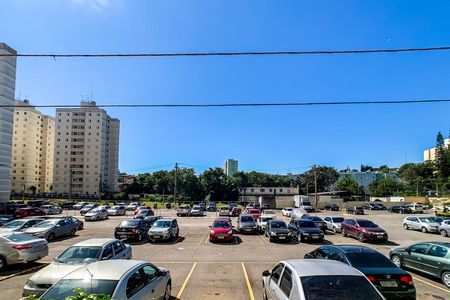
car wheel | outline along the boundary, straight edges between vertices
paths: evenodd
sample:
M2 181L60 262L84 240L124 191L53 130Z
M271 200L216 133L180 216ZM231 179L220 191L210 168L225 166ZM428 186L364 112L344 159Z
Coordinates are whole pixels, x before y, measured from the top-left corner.
M166 287L164 296L164 300L169 300L171 297L171 285L169 282Z
M47 237L47 241L53 241L55 238L55 234L54 233L50 233Z
M336 233L337 233L337 229L336 226L333 226L333 232Z
M0 271L4 269L6 267L7 263L5 258L1 256L0 257Z
M175 236L176 236L177 239L179 236L179 230L177 230L177 232Z
M450 272L446 271L447 272L443 272L441 276L442 281L447 288L450 288Z
M406 224L403 224L403 228L406 230L410 229L408 228L410 227Z
M74 230L73 228L70 233L70 236L75 236L76 232L75 228Z
M347 237L347 233L345 229L341 229L341 233L343 237Z
M391 258L391 260L397 267L401 268L402 266L401 258L397 255L393 255Z
M423 233L427 233L428 231L426 227L422 227L421 230Z
M447 231L443 229L440 230L440 235L444 237L447 237L448 235Z
M274 241L273 237L270 237L269 240L270 242L274 242Z
M358 236L358 240L363 243L364 241L365 243L365 241L364 237L362 233L359 233Z

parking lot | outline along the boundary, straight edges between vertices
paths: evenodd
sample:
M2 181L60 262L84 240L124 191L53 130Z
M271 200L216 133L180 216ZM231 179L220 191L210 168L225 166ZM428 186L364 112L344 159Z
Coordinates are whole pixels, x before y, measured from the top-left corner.
M320 244L270 243L263 235L236 235L232 243L211 244L208 239L209 227L217 213L209 213L203 217L177 217L180 227L180 237L175 241L164 243L132 243L133 258L152 262L159 266L168 268L172 276L172 297L180 299L262 299L262 290L261 273L281 260L303 258L304 254L316 248ZM49 256L38 262L26 265L12 266L0 273L0 286L2 290L2 299L19 299L27 279L39 268L50 262L65 249L76 242L95 237L113 237L113 230L125 217L110 217L107 221L85 222L85 229L77 232L75 237L57 240L49 244ZM382 244L366 244L387 255L392 247L405 246L421 241L450 241L436 234L426 234L401 228L404 215L392 214L385 212L369 212L364 217L375 222L389 233L389 242ZM448 289L440 282L432 278L415 273L412 273L417 291L417 299L449 299ZM361 244L355 239L347 238L327 232L324 243L335 244ZM160 209L156 214L175 218L175 210ZM342 212L320 212L318 216L333 215L342 215ZM64 211L64 214L79 214L72 211ZM279 218L287 221L287 219L278 212Z

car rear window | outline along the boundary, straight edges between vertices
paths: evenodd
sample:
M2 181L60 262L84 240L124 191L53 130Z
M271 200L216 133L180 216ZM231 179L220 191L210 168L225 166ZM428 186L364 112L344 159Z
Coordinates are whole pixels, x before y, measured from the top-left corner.
M394 268L395 266L388 258L383 255L379 253L373 252L375 253L360 252L362 253L347 253L346 256L353 267L358 268Z
M379 227L376 224L371 221L367 220L358 220L358 224L362 227L371 228Z
M136 226L139 224L140 220L125 220L121 222L119 226L125 227Z
M311 221L299 221L298 224L299 227L306 228L312 228L316 227L315 223Z
M214 222L212 227L215 228L230 228L230 223L226 221L217 221L215 222Z
M338 223L342 223L344 220L344 218L340 217L334 217L332 218L333 222Z
M334 275L332 276L313 276L301 277L301 281L305 297L306 300L362 300L360 299L369 300L379 300L383 299L365 277L361 276Z
M271 227L274 228L285 228L287 227L285 223L283 222L276 222L272 221L271 223Z
M24 242L38 239L34 236L29 234L23 233L10 233L12 234L5 235L2 237L10 241L15 242Z

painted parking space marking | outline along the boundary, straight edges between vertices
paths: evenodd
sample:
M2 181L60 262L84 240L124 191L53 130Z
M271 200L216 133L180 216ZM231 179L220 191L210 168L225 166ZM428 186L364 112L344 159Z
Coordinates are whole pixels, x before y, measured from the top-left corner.
M417 280L418 281L426 284L430 286L445 292L449 293L450 291L450 290L440 287L427 281L421 279L414 276L412 276L413 280Z
M179 291L176 296L177 299L181 299L183 293L191 276L195 269L197 265L197 262L195 262L192 266Z
M242 261L241 264L245 278L249 294L250 300L255 300L254 294L253 291L249 278L245 265Z

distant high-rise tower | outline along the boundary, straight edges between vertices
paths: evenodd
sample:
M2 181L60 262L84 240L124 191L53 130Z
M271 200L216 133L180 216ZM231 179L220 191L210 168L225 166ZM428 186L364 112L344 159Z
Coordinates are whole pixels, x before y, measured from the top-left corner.
M8 202L10 197L11 175L12 145L13 125L14 115L13 114L14 109L16 66L16 56L0 56L0 105L7 105L10 107L0 107L0 202ZM5 54L16 54L16 51L4 43L0 43L0 53Z
M119 135L120 120L109 117L106 111L97 107L96 102L81 102L81 108L60 108L56 110L56 124L54 166L54 192L59 193L69 193L83 195L97 195L104 192L116 192L118 187L118 169Z
M234 176L232 175L238 172L238 161L233 159L227 159L224 164L224 171L227 176Z

